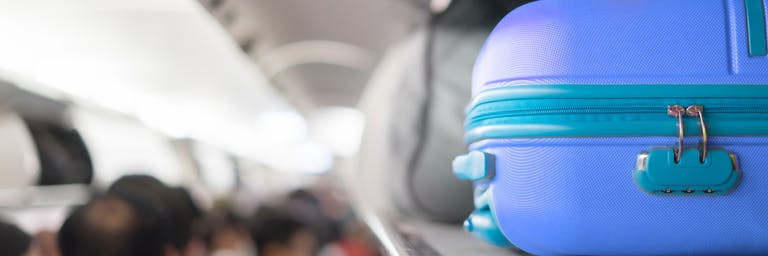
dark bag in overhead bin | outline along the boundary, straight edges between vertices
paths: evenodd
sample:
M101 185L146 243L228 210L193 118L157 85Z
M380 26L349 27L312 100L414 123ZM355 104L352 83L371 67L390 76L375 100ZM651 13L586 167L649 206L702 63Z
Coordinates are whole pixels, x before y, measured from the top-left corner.
M41 121L30 119L24 119L31 133L39 155L41 169L40 174L39 185L85 184L90 184L93 176L93 169L89 153L80 135L76 130L51 122Z
M450 171L450 158L467 150L461 138L464 108L470 96L471 69L484 40L495 24L510 8L528 1L498 1L454 1L445 12L432 17L428 26L418 31L405 41L388 52L373 78L361 102L361 108L368 114L368 125L363 140L358 164L362 186L361 191L370 191L369 194L384 194L372 201L385 208L396 208L403 212L441 221L461 221L472 209L471 183L455 180Z

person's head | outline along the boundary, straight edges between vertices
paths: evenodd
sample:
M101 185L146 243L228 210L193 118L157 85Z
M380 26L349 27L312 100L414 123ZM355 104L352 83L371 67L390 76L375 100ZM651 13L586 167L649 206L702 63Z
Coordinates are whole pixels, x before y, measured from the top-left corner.
M305 256L314 254L317 246L317 240L313 233L309 228L298 221L285 215L275 215L271 216L263 216L265 219L258 220L251 232L259 256Z
M17 256L26 255L30 251L31 245L31 237L27 234L14 225L0 222L0 254L4 255Z
M173 255L175 251L169 242L167 226L163 223L167 221L167 215L151 201L126 195L107 195L92 200L84 206L74 211L65 222L59 232L59 243L62 256L92 256L103 255L126 256L156 256Z
M193 200L190 194L185 188L179 187L172 187L159 194L159 198L165 202L169 209L169 211L173 216L171 223L175 228L173 234L173 243L178 249L183 250L191 239L193 238L195 226L200 224L202 217L202 211Z
M139 197L144 197L148 200L152 200L159 204L167 211L170 216L168 225L172 226L170 237L172 244L179 250L184 250L191 238L194 222L202 216L201 211L194 202L186 189L178 187L170 187L153 177L146 175L127 175L122 177L113 183L108 190L106 194L131 195Z
M326 221L320 201L315 194L305 189L297 189L288 194L288 196L284 206L285 210L292 216L311 226L316 226L321 225Z
M171 187L159 196L164 201L173 217L170 223L174 228L171 233L174 246L184 255L201 255L205 254L206 249L204 241L203 224L203 211L196 203L192 197L191 193L186 188L180 187Z
M254 255L253 244L250 234L247 221L236 214L228 205L224 205L212 209L207 215L205 219L205 231L204 240L211 252L230 252L237 255Z
M285 206L289 214L308 226L315 234L321 247L326 244L339 239L341 235L341 231L335 220L329 217L326 213L324 208L325 206L318 196L317 191L311 191L306 189L300 188L289 193Z

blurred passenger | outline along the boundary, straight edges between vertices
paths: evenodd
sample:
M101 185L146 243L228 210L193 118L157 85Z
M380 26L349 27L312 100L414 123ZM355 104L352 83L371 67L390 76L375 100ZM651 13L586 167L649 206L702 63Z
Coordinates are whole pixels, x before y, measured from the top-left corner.
M252 240L247 227L247 221L235 214L229 206L221 206L212 210L207 219L207 233L205 239L212 256L252 256L255 252L253 246Z
M174 234L174 244L184 256L204 256L207 252L200 229L201 229L203 212L195 202L188 190L182 187L172 187L168 192L168 196L163 198L166 199L172 215L172 222L175 228Z
M21 230L16 226L11 224L5 223L0 222L0 255L16 256L29 255L38 255L33 252L32 240L30 236Z
M268 214L263 214L259 216L251 232L257 251L257 256L305 256L314 255L317 249L317 239L311 229L297 220L285 214L277 214L272 213Z
M318 196L309 190L303 189L298 189L288 194L287 210L291 215L309 226L310 229L317 234L319 248L338 240L342 233L340 220L334 219L327 215L323 203Z
M320 253L321 256L376 256L380 254L376 249L376 243L374 238L366 227L360 222L356 220L351 220L344 224L344 234L341 239L323 248L323 249Z
M126 195L107 195L92 200L84 206L74 211L64 223L59 233L59 245L62 256L99 256L103 255L118 256L173 256L178 254L171 241L166 224L167 216L152 202L140 197L133 197Z
M113 183L108 190L107 194L125 194L143 198L143 200L152 201L161 206L168 216L168 224L170 231L170 241L181 255L193 256L197 256L205 254L205 249L201 238L193 236L193 231L200 220L202 213L186 189L179 187L170 187L153 177L146 175L127 175L122 177Z
M326 183L318 183L311 190L305 189L297 189L289 194L286 207L291 215L308 224L316 234L318 239L317 254L325 256L378 256L377 245L370 233L356 218L342 196L338 194L334 188Z

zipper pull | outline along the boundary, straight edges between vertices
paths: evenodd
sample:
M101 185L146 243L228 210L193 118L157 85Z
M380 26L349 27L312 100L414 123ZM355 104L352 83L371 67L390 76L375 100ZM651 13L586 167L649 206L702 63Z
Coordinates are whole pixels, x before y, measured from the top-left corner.
M674 151L674 159L675 163L679 163L682 154L684 135L683 116L686 112L686 108L680 105L669 105L667 110L668 115L675 117L677 119L678 137L678 147Z
M700 156L700 160L703 164L707 155L707 131L705 122L703 116L704 107L701 105L690 105L686 110L687 115L691 117L698 117L699 121L702 138L699 144Z

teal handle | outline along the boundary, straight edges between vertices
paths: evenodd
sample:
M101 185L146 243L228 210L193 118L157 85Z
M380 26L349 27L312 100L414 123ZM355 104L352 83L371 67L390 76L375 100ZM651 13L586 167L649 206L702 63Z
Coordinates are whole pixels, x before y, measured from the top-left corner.
M763 0L745 0L745 5L747 20L747 30L749 54L753 56L763 56L768 55L768 42L766 36L766 30L765 11L763 3Z
M494 165L494 156L488 153L477 151L473 151L465 155L457 156L452 163L452 169L455 176L462 180L467 180L476 181L492 177Z

